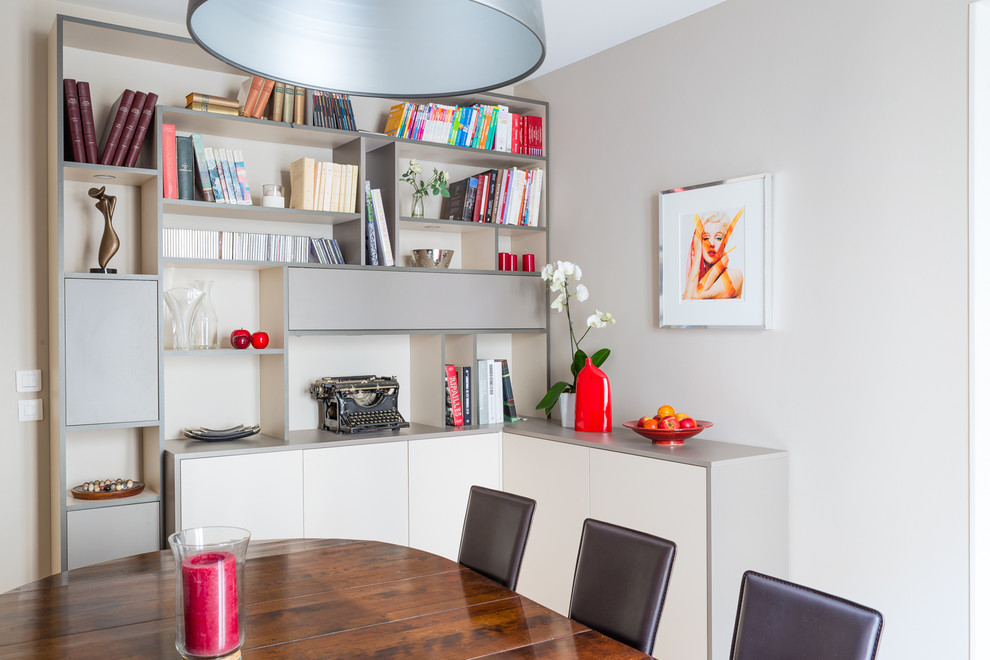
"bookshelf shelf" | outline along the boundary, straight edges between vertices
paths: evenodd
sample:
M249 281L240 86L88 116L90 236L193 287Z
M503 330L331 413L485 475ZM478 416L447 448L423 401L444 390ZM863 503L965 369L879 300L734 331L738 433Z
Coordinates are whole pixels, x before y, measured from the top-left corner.
M497 271L498 252L535 253L537 271L548 259L549 196L544 182L538 228L408 217L412 189L399 178L411 159L448 171L452 182L489 169L542 169L548 181L548 158L390 137L380 133L394 99L353 98L357 132L312 126L312 95L308 96L305 125L204 112L181 107L190 91L231 98L249 75L214 59L189 39L58 15L50 36L49 111L50 179L51 302L58 315L51 320L52 421L51 453L57 464L52 482L53 570L66 570L80 541L74 541L67 514L106 514L103 524L152 516L158 533L151 549L163 547L172 498L161 460L167 438L178 438L182 427L203 425L221 429L249 419L261 424L266 442L287 443L300 433L316 433L320 422L309 387L316 378L363 373L397 377L401 384L400 412L410 423L445 434L440 376L445 361L466 365L485 357L509 360L520 414L535 415L535 402L523 398L548 386L547 300L539 273ZM81 351L66 326L66 281L110 286L127 279L151 291L142 301L152 316L135 337L157 377L157 414L75 426L67 424L61 412L74 393L66 386L65 365ZM63 77L90 82L94 117L101 128L120 90L153 88L160 98L136 169L67 162ZM177 136L202 135L204 146L243 151L253 205L237 205L163 197L162 124L173 124ZM211 280L221 340L234 328L268 331L272 348L173 351L171 319L162 301L165 289L190 285L197 280ZM262 206L262 184L275 183L286 187L286 207L292 202L291 164L301 158L357 166L356 212L339 213ZM188 258L173 254L220 254L205 250L191 251L187 229L334 240L343 254L345 264L270 261L273 252L258 251L266 260ZM94 465L97 456L112 456L108 470L143 480L147 491L136 498L82 503L66 500L67 489ZM121 225L121 250L111 263L122 275L89 274L83 269L95 264L103 225L87 194L87 186L104 185L118 200L114 226ZM365 181L379 191L395 267L369 265ZM483 92L434 102L505 105L518 114L548 116L547 103ZM423 246L455 250L454 262L445 271L407 266L411 251ZM96 380L89 387L126 401L133 393ZM428 200L427 215L439 215L439 196ZM132 321L122 312L120 322L127 328ZM200 233L206 246L215 235Z

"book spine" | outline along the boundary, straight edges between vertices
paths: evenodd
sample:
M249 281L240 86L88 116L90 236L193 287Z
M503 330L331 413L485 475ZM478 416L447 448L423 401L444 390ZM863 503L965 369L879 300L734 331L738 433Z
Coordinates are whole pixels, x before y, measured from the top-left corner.
M128 154L124 164L128 167L134 167L136 164L155 111L157 105L158 95L155 93L148 93L144 102L136 130L132 139Z
M117 145L113 158L112 164L115 166L123 166L126 161L133 138L136 131L147 96L147 93L138 91L140 92L136 92Z
M235 109L240 108L237 99L234 99L198 93L191 93L186 96L187 109L193 103L202 107L195 109L207 109L208 106L223 106Z
M501 379L503 398L503 409L504 421L510 422L514 422L519 420L514 401L510 375L508 364L506 359L501 359L497 361L501 366Z
M492 396L490 410L489 423L498 424L504 422L503 411L503 395L501 381L501 369L499 363L495 360L487 360L490 369L491 391Z
M469 426L473 424L473 411L472 396L473 388L471 380L472 378L472 366L466 365L461 368L461 392L463 417L464 425Z
M294 123L298 125L304 125L306 122L306 88L299 86L295 86L295 95L293 111L294 119Z
M68 134L71 147L72 161L80 163L87 163L86 151L81 118L76 80L65 78L63 82L63 93L65 101L66 118L68 126Z
M194 157L193 141L191 136L177 136L176 143L177 183L178 199L187 200L193 200L195 196Z
M232 151L228 149L221 149L223 156L224 177L230 191L231 203L238 204L243 203L239 186L237 180L236 168Z
M281 120L287 123L292 123L294 119L295 95L295 86L291 85L285 85L284 95Z
M251 117L256 105L265 79L256 75L251 78L249 83L245 83L248 87L243 105L240 108L240 115Z
M487 361L480 358L477 362L477 376L478 380L477 395L477 403L478 401L476 420L477 424L489 424L489 402L490 400Z
M240 150L233 150L233 156L237 181L241 198L241 203L245 205L252 205L250 189L247 178L246 168L242 151Z
M377 229L377 237L379 241L379 249L383 257L382 263L386 266L395 266L394 262L392 250L389 238L389 233L380 189L372 189L371 192L375 214Z
M187 104L186 109L227 115L230 116L239 116L240 114L238 108L234 108L227 106L212 104Z
M446 395L449 401L447 425L457 427L464 425L463 413L461 399L458 384L458 376L456 367L448 363L445 367Z
M226 203L223 193L223 190L218 170L214 151L212 147L204 147L204 153L207 172L212 190L212 201L220 203Z
M198 176L200 193L205 201L214 202L213 185L208 172L208 167L203 143L201 134L191 134L193 144Z
M221 177L221 181L224 192L224 196L227 203L234 204L238 204L237 196L233 186L233 178L230 173L228 160L227 149L219 148L215 150L216 156L218 172Z
M280 81L275 81L272 93L272 120L277 121L283 121L283 110L285 98L285 92L286 84Z
M260 119L264 117L268 106L268 102L274 88L274 80L265 78L263 84L258 96L257 102L251 115L252 118Z
M373 203L369 188L366 181L366 255L368 265L379 266Z
M178 199L178 191L176 155L176 140L175 125L162 123L162 159L163 181L163 198L168 199Z
M77 93L83 133L84 144L86 156L86 162L94 164L99 163L98 150L98 146L92 103L90 86L89 82L83 81L77 81Z

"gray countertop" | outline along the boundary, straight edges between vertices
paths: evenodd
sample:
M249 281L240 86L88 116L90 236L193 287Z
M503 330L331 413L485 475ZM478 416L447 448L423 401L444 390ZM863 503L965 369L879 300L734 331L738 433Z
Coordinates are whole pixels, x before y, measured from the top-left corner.
M284 440L261 434L234 441L208 442L186 438L166 440L165 452L175 459L198 458L277 451L324 448L334 446L347 446L497 432L502 432L557 442L706 467L722 462L754 460L786 456L786 450L752 446L705 439L701 436L712 431L706 430L678 446L654 445L631 430L614 423L612 433L589 433L561 427L559 422L540 419L528 419L513 423L455 428L442 428L412 423L408 428L381 433L353 434L341 434L315 429L291 431L288 439Z

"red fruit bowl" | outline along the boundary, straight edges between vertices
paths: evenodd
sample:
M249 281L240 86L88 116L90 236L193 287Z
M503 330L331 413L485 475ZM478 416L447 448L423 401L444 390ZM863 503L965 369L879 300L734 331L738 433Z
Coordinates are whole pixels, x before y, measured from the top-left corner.
M686 439L693 437L705 429L714 426L712 422L701 420L696 420L697 427L693 428L669 430L644 428L638 425L638 420L625 422L621 426L631 429L640 435L651 440L653 444L670 446L683 445Z

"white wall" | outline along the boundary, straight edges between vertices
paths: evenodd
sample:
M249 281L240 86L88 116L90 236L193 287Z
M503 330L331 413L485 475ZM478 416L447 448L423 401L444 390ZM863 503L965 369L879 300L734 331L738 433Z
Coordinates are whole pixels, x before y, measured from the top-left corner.
M515 88L517 94L550 102L551 258L572 260L582 267L591 296L586 305L615 313L619 323L590 337L586 348L612 347L606 367L615 395L614 420L633 420L666 402L716 423L703 437L789 449L791 460L791 579L879 608L886 616L881 658L965 658L968 634L967 99L968 33L967 0L795 2L791 0L729 0L721 5ZM766 171L774 174L773 227L774 330L657 329L658 191L665 189ZM560 317L553 315L554 378L565 376L566 333Z

